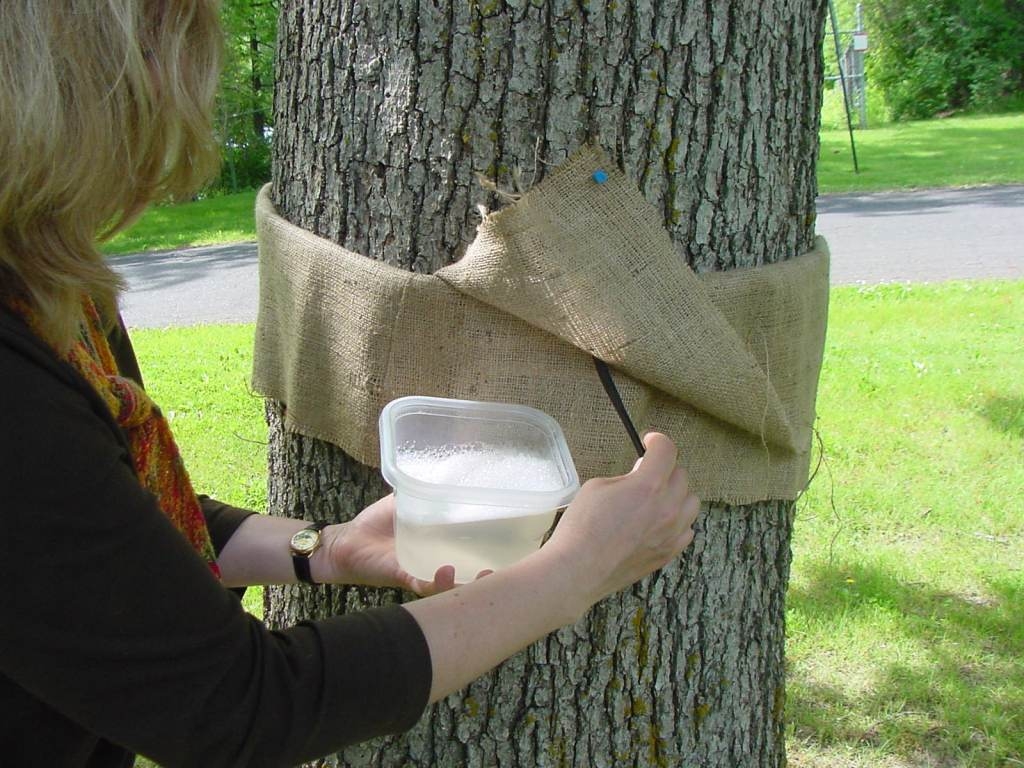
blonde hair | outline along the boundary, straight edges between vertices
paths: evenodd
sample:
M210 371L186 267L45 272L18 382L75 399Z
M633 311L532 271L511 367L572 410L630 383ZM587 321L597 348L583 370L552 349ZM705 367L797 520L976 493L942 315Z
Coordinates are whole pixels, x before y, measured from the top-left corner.
M0 299L26 301L36 313L48 341L64 350L78 334L83 293L108 311L115 308L121 281L96 250L96 242L126 227L154 200L191 194L216 172L218 153L210 125L219 72L222 41L218 17L219 0L0 0Z

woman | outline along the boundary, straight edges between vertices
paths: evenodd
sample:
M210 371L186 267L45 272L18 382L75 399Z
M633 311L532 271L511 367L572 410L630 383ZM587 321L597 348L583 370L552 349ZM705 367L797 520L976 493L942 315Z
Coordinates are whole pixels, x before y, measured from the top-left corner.
M0 436L0 763L21 766L128 766L137 751L167 766L288 765L338 750L347 743L411 727L424 709L545 634L578 620L592 604L665 564L689 544L698 505L667 437L647 435L647 454L628 475L585 483L546 546L515 565L469 584L453 586L451 568L440 569L431 583L415 580L399 568L394 557L391 498L381 499L348 524L328 526L311 554L289 545L303 522L259 516L195 496L166 422L146 395L116 308L120 282L93 247L97 236L122 229L153 199L192 192L212 174L217 153L208 127L218 72L219 30L213 0L5 0L0 8ZM404 587L427 597L407 604L317 621L273 633L243 611L230 586L295 582L300 576L313 581Z

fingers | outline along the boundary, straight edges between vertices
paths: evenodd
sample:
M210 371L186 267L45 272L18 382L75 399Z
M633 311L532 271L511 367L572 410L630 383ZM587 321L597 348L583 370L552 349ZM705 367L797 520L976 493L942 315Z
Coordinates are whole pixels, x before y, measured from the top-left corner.
M681 466L675 466L666 484L666 492L682 500L689 493L688 483L689 479L686 469Z
M700 512L700 499L688 489L688 476L686 470L681 467L676 467L668 481L666 488L668 498L677 500L678 505L678 522L683 530L690 530Z
M695 533L691 527L686 529L680 538L677 549L679 554L687 549L693 541L695 536Z
M406 587L421 597L429 596L450 590L456 586L455 577L455 568L451 565L445 565L438 568L432 581L425 581L408 575ZM492 574L493 569L483 569L475 576L476 581Z
M432 581L421 580L403 572L406 580L406 588L421 597L428 597L452 589L455 585L454 577L455 573L454 567L449 565L438 568Z
M455 586L455 568L451 565L445 565L438 568L434 575L433 583L436 592L442 592L451 589Z
M646 450L645 455L637 461L631 473L655 481L659 481L667 478L675 467L677 458L677 448L673 441L664 434L656 432L648 432L642 437Z
M689 490L688 483L688 473L681 467L676 467L669 479L667 486L669 497L681 500L680 512L683 522L687 525L692 525L700 511L700 499Z
M689 528L693 525L700 512L700 499L695 495L691 493L685 498L682 509L682 516L685 523Z

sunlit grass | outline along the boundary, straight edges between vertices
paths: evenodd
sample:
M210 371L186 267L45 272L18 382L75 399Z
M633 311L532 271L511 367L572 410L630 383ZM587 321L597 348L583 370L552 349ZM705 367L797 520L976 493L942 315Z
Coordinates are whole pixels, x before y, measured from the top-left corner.
M1024 542L1024 363L1020 351L1024 320L1024 282L997 282L834 289L828 343L817 408L825 462L799 508L792 582L788 597L789 714L791 764L816 768L886 766L1012 766L1024 758Z
M171 426L196 491L232 505L261 512L266 511L266 430L263 418L263 399L249 391L254 330L252 325L220 325L158 330L134 329L132 337L148 392L161 407ZM243 603L254 615L262 615L262 588L249 588Z
M256 191L251 190L175 205L162 205L150 207L132 227L101 246L101 250L107 254L118 254L255 240L254 208Z
M822 130L818 169L819 189L822 194L845 192L864 192L901 189L959 187L992 184L1024 183L1024 113L1011 115L962 117L890 124L853 132L860 173L854 172L849 135L845 129Z

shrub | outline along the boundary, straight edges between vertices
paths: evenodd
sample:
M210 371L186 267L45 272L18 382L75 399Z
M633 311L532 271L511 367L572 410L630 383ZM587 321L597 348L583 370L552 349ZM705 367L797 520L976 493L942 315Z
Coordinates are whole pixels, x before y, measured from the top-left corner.
M873 45L868 60L868 78L880 86L895 119L932 117L943 112L963 109L992 110L1019 99L1024 89L1024 4L1017 0L878 0L865 6Z

